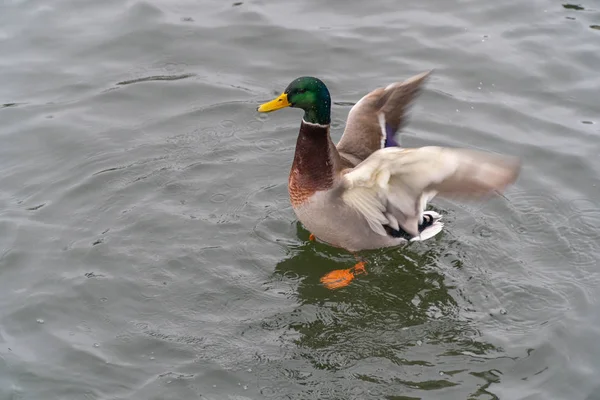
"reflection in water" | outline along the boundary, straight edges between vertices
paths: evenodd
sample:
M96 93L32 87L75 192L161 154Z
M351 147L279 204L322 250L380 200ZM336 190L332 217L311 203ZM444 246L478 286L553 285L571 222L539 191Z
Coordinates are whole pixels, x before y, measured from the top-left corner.
M433 242L426 246L410 246L401 250L393 249L365 252L369 275L362 275L346 288L330 291L320 284L319 279L326 271L338 268L347 268L355 262L350 254L321 244L307 241L309 233L298 224L298 236L306 241L293 250L291 255L275 266L276 279L296 281L297 308L288 315L276 317L278 327L285 320L295 348L293 358L305 360L311 370L326 372L352 379L330 381L333 386L347 386L363 388L371 394L375 389L384 390L380 394L393 399L399 389L403 393L420 394L424 391L447 389L463 384L466 379L479 378L469 386L477 388L472 397L496 398L485 389L492 383L500 380L499 375L481 368L483 360L496 357L501 350L482 340L479 333L461 311L461 304L468 302L455 287L448 285L441 268L459 269L463 265L448 241ZM460 370L451 366L475 364L477 368ZM304 385L311 373L304 369L301 374ZM268 321L263 328L269 329Z

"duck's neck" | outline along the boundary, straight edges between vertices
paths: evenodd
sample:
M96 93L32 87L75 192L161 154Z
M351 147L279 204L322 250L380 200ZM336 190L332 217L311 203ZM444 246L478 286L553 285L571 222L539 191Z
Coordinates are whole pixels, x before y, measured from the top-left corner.
M292 201L296 205L304 200L318 190L326 190L332 187L340 164L339 159L339 155L329 135L329 124L322 125L308 122L303 119L297 141L294 159L289 179L289 188Z
M309 108L305 109L305 113L303 118L303 122L307 122L311 124L325 125L328 127L330 123L330 99L328 93L327 96L316 104Z

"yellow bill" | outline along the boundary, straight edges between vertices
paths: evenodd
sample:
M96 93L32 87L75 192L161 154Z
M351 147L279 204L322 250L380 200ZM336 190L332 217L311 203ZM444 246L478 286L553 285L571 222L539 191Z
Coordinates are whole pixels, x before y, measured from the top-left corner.
M277 110L283 108L288 107L291 105L288 101L286 93L282 93L280 96L275 99L261 105L257 109L257 111L262 112L269 112Z

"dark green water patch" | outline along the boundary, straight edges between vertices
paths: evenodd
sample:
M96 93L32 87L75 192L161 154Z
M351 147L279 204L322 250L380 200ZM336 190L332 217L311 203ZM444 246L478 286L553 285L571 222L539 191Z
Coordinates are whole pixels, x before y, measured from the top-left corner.
M578 11L585 10L585 8L579 5L571 4L563 4L563 6L565 9L578 10Z

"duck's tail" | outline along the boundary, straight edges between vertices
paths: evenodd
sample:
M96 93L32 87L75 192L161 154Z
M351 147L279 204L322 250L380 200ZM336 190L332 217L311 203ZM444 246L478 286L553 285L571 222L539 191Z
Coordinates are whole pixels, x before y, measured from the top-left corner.
M411 242L418 241L423 241L431 238L435 236L443 230L444 223L440 221L443 217L438 213L429 209L429 211L423 211L423 223L418 227L420 234L410 239Z

